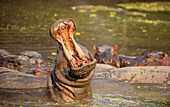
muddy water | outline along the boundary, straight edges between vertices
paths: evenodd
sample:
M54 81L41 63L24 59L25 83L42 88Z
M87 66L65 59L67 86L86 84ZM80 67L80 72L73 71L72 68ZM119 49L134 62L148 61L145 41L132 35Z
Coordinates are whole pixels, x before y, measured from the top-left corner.
M58 45L57 42L50 38L48 31L53 22L59 19L64 18L71 18L75 20L77 25L77 28L75 37L76 41L84 46L94 55L93 45L100 45L104 44L113 45L118 44L118 53L121 54L131 56L137 56L141 54L145 51L149 51L158 50L162 51L170 55L170 31L169 33L170 25L170 11L149 11L134 9L129 10L124 7L120 7L119 3L129 3L124 0L109 0L105 1L101 0L73 0L68 2L68 0L49 0L51 1L43 0L36 0L36 2L33 0L0 0L0 48L5 49L9 51L14 54L18 53L25 50L32 50L37 51L49 57L55 58L54 54ZM150 101L140 100L139 96L134 98L131 94L132 99L128 100L126 95L122 94L119 95L115 94L95 94L94 97L95 98L91 105L100 105L103 101L104 106L115 104L120 105L136 104L151 105L156 105L155 100L151 99ZM162 97L166 100L160 100L160 104L167 104L166 101L168 98ZM20 105L20 103L10 103L9 101L9 105ZM170 7L170 3L167 1L166 6ZM85 7L81 7L82 5L86 5ZM30 105L27 102L26 105ZM134 0L128 0L131 1L136 1Z
M134 56L140 55L142 52L146 51L159 50L164 52L170 55L170 45L169 47L170 39L170 35L169 31L170 25L170 21L169 12L148 12L142 11L142 12L127 10L120 8L120 11L116 11L112 8L117 7L117 3L128 3L121 1L114 3L114 0L107 0L107 2L99 1L84 1L74 0L70 2L62 0L52 1L54 0L48 1L45 0L41 1L37 0L36 2L32 0L31 1L9 0L0 0L0 47L9 51L15 54L21 51L26 50L35 50L43 54L51 55L51 52L55 52L57 44L55 41L50 38L48 31L53 22L61 18L71 18L75 20L77 24L76 36L75 37L76 41L86 47L94 54L93 45L100 45L104 44L113 45L117 44L119 48L118 49L119 54ZM91 5L95 6L91 9L87 7L80 9L73 10L71 7L74 6L78 6L80 5ZM103 6L105 7L100 9L99 6ZM104 9L108 7L112 10ZM136 15L135 12L139 12Z

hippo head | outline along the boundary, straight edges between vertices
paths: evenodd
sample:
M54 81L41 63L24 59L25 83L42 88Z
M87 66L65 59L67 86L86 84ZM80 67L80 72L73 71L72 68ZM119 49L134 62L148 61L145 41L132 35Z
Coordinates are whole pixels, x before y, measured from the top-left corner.
M75 23L72 19L64 18L66 19L61 19L57 21L51 26L50 30L50 34L52 38L59 42L59 48L57 54L57 58L56 62L55 67L51 75L53 82L54 87L57 87L58 91L58 92L55 91L54 93L58 93L53 98L53 99L58 101L58 97L62 97L60 98L67 102L78 101L88 98L88 99L92 97L91 88L90 84L95 70L94 70L96 65L96 61L88 50L82 46L77 43L73 38L75 33L76 27Z
M93 57L90 52L89 52L84 53L83 51L87 50L81 48L83 47L76 43L76 42L73 37L74 37L75 32L76 28L75 21L71 19L67 18L64 19L61 19L55 22L50 29L50 34L52 38L59 42L59 46L61 50L63 50L65 58L66 58L70 68L70 69L74 71L70 73L78 78L81 78L86 75L83 75L88 73L80 71L78 70L84 68L85 69L86 67L89 68L89 65L93 65L92 68L93 68L95 63L95 59Z
M114 47L112 47L107 45L103 45L99 47L98 48L95 44L94 46L94 50L96 50L95 56L94 56L96 59L98 63L110 64L111 65L115 66L119 68L120 66L120 62L119 57L116 51L118 47L116 44Z
M160 51L154 51L150 52L143 52L142 55L139 56L133 59L126 61L124 62L128 65L133 66L168 66L169 64L169 60L168 55Z

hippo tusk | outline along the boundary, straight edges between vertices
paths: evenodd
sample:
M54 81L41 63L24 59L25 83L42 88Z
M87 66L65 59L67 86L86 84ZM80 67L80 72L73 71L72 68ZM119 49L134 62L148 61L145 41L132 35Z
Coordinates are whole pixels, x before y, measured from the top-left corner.
M73 44L75 48L75 50L78 54L79 58L85 61L86 63L88 61L86 57L85 56L85 55L79 46L78 46L73 37L73 35L70 35L70 37L73 42Z
M88 55L91 61L95 60L94 59L94 58L88 51Z
M74 57L73 58L71 54L69 54L69 52L65 46L63 41L60 41L60 42L63 47L63 48L65 55L69 61L71 66L74 67L78 67L76 63L76 61Z

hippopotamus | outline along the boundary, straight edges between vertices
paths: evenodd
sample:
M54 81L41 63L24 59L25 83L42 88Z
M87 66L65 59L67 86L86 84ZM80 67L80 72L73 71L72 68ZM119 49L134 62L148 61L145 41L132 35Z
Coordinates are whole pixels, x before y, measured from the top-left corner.
M2 61L11 56L12 54L6 50L4 49L0 49L0 61Z
M7 51L3 49L0 49L0 67L6 67L12 69L18 70L22 72L27 72L35 69L36 68L40 68L41 66L44 62L44 57L39 53L35 51L24 51L16 55L14 55ZM42 74L44 74L43 71ZM33 72L35 71L31 71ZM35 73L31 73L33 74Z
M95 52L94 59L95 57L98 63L109 64L117 67L120 68L120 62L119 57L116 50L117 50L118 46L116 45L113 47L108 45L104 45L97 47L99 46L94 45L94 50L96 50L96 54Z
M26 100L37 101L37 99L40 101L52 101L61 103L62 102L77 102L86 100L90 100L92 97L91 83L95 70L96 63L97 61L87 49L76 42L73 37L74 37L75 32L76 28L75 21L71 19L67 18L63 19L61 19L55 22L54 23L51 27L49 31L50 32L50 36L58 42L58 47L55 65L53 71L49 74L51 75L41 76L34 76L32 75L19 72L10 72L12 71L3 70L0 74L0 95L1 93L0 99L10 99L19 101Z
M25 60L29 61L29 62L35 66L40 67L40 65L44 63L44 59L45 60L43 55L35 51L24 51L18 54L17 55L17 59L22 59L22 61L24 57L28 57L27 59L25 58Z
M140 56L136 57L131 57L119 56L121 65L121 67L137 66L169 66L170 62L169 64L169 60L168 55L160 51L153 51L151 52L143 52Z
M57 52L57 59L53 72L52 71L51 76L53 83L54 89L53 99L58 100L60 100L58 98L59 96L62 100L67 102L80 101L84 99L91 99L92 97L91 86L90 84L95 70L96 62L96 61L88 50L84 47L78 44L73 38L75 33L76 27L75 22L71 19L61 19L56 22L52 25L50 29L50 33L51 37L58 41L59 44L59 48Z
M4 49L0 49L0 67L7 67L8 66L10 68L10 67L13 68L13 66L11 66L10 64L7 64L8 61L11 57L14 57L15 55L13 55L9 52L7 50L4 50ZM8 65L9 65L9 66Z

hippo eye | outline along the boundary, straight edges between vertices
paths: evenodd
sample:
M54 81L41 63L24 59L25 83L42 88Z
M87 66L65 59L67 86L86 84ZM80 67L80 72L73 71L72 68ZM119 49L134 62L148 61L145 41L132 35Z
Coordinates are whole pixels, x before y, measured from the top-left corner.
M149 54L148 57L151 58L154 56L151 54Z
M97 55L101 56L101 52L97 52Z
M161 54L160 57L160 58L164 58L165 56L165 54Z

